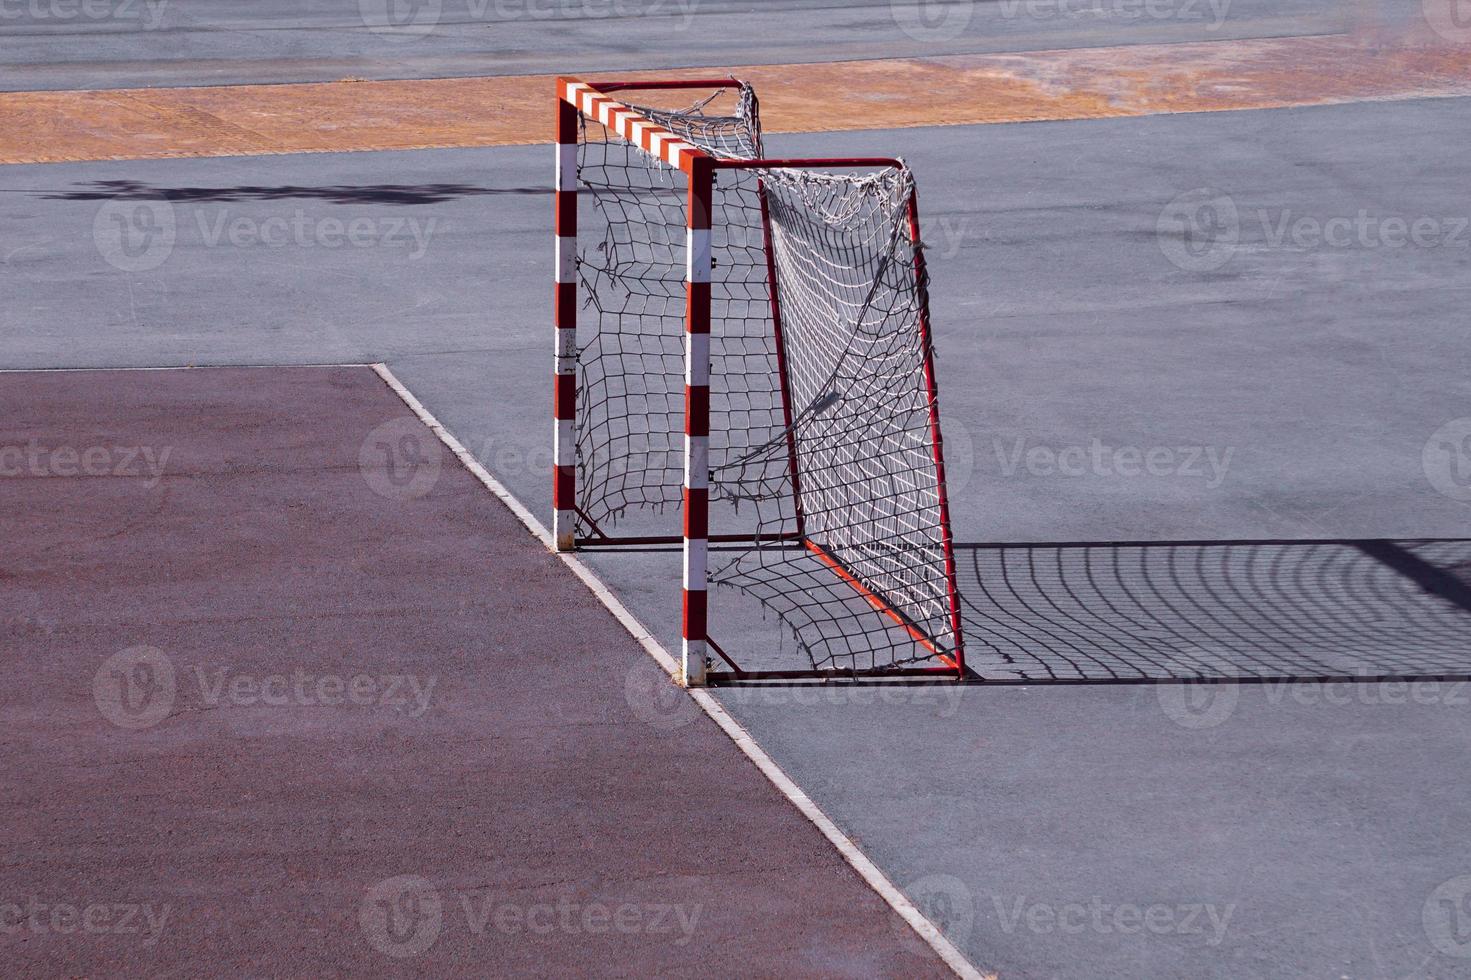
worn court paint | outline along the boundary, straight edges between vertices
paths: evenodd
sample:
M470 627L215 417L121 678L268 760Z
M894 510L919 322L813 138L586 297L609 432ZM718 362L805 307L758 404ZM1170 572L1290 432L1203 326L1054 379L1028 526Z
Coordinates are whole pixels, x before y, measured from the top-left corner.
M766 129L779 133L1134 116L1164 113L1235 110L1471 95L1471 60L1463 47L1425 44L1421 35L1356 35L1227 41L818 64L706 68L662 73L672 77L733 74L757 85ZM429 148L551 142L549 119L555 83L549 75L142 90L0 93L0 163Z
M0 510L13 516L0 569L8 682L0 692L0 776L11 811L0 888L7 905L149 904L159 929L102 935L40 915L40 927L8 917L0 951L11 974L181 973L372 974L403 966L427 975L598 974L613 965L643 977L679 973L945 977L951 972L722 731L659 671L603 605L464 468L371 368L303 367L0 374L1 444L25 449L23 473L4 455ZM436 901L402 902L402 875ZM617 681L587 685L576 674Z

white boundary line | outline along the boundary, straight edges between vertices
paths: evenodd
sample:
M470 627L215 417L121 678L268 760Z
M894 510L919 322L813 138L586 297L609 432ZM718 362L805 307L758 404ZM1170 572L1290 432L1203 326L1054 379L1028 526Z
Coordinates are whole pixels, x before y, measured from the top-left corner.
M375 362L315 362L274 364L254 362L236 364L224 363L148 366L102 366L51 368L0 368L0 374L21 373L69 373L92 372L142 372L208 370L248 368L290 369L303 368L374 368L381 366Z
M995 975L979 972L781 768L706 689L683 689L793 805L833 844L848 863L933 950L956 975L967 980L994 980ZM479 481L505 504L547 550L556 556L583 582L672 679L678 676L678 663L583 561L573 554L554 552L552 538L547 528L452 435L395 376L385 363L370 366Z

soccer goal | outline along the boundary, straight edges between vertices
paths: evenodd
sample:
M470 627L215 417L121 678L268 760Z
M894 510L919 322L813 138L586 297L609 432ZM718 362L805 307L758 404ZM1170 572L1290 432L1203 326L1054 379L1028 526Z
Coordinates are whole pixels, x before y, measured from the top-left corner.
M901 160L884 158L767 159L763 152L757 100L751 87L735 79L589 83L562 77L557 83L555 216L554 537L557 548L683 545L683 682L691 686L749 679L849 676L964 676L965 667L918 211L912 174ZM801 659L772 669L744 669L719 638L722 593L777 617Z

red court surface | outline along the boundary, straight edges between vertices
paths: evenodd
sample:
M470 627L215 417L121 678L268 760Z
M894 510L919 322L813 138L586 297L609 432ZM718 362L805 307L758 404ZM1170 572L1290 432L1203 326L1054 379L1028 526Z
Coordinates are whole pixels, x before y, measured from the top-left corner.
M8 672L0 703L6 846L0 858L0 950L8 975L577 975L944 975L943 965L686 695L675 690L607 610L429 432L369 367L0 373L0 511L6 515L1 621Z

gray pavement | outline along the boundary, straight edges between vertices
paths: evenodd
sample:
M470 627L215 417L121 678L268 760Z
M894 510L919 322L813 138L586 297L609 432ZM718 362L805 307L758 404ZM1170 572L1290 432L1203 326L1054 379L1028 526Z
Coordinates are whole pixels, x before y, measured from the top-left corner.
M1465 459L1452 421L1467 416L1464 298L1471 283L1465 99L1277 111L772 138L780 153L905 151L918 175L931 255L944 425L956 462L956 532L965 543L1466 537ZM1267 685L893 689L887 694L730 691L720 695L791 775L954 935L980 966L1022 976L1453 976L1461 972L1453 879L1471 872L1471 809L1465 806L1468 694L1462 687ZM5 236L0 325L6 367L383 360L533 510L547 510L548 214L545 147L10 167L0 170ZM590 557L635 613L671 642L676 619L674 555ZM1351 612L1355 594L1297 574L1279 584L1289 603L1307 593ZM1464 562L1447 554L1432 562L1447 580L1465 582Z
M321 0L306 4L281 0L243 4L211 0L10 0L0 8L0 91L330 81L346 77L395 78L582 72L617 69L808 62L1337 33L1362 20L1363 0L1154 0L1148 5L1117 0L1011 0L830 3L826 0L443 0Z

